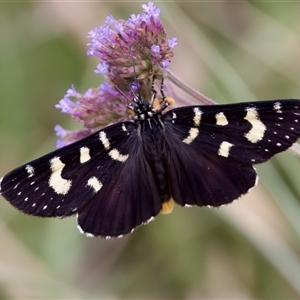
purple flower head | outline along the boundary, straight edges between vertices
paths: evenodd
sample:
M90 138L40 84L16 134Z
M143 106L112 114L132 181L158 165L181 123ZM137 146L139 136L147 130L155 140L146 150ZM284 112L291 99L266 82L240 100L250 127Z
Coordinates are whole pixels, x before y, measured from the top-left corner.
M138 80L148 82L147 78L155 74L157 78L162 78L164 74L164 70L169 64L173 55L171 49L176 46L176 39L167 39L163 25L160 19L160 11L151 1L147 4L142 5L143 11L141 14L133 15L127 20L115 20L110 14L106 19L104 25L91 31L88 36L90 39L89 48L86 54L96 56L102 61L95 72L105 74L109 81L124 91L128 91L129 84L135 80L134 69ZM141 92L142 96L147 96L149 85L144 83Z
M74 130L66 130L59 125L56 125L54 128L56 134L59 138L57 141L57 148L60 148L79 140L91 134L93 132L92 131L88 129Z
M90 88L83 94L76 92L74 86L71 94L69 89L67 93L61 101L55 106L63 111L62 112L71 114L72 118L76 121L82 123L85 128L99 128L117 120L127 117L126 107L127 101L123 95L108 83L104 82L97 88ZM77 98L76 102L72 101L69 97Z
M68 90L65 96L55 107L59 109L64 113L70 114L74 120L80 122L84 127L82 130L68 131L57 125L55 129L57 134L61 139L59 140L58 145L60 147L80 139L98 130L102 127L116 121L123 120L128 118L127 107L126 108L127 100L123 95L108 83L104 82L97 88L89 88L83 95L77 92L74 87ZM132 97L128 92L127 97ZM75 98L75 102L70 98Z
M112 15L108 15L103 25L90 31L88 35L89 41L87 55L99 57L100 61L95 72L104 75L107 81L103 83L97 88L90 88L84 94L78 93L73 85L55 107L71 115L74 120L80 122L84 129L72 131L66 130L58 125L54 128L59 139L56 146L61 147L83 138L90 134L111 123L130 118L127 112L127 98L131 99L137 89L142 98L147 100L151 100L153 75L157 78L163 78L173 55L172 49L177 45L176 38L168 39L160 18L160 10L150 1L148 4L142 5L143 13L136 15L132 14L128 20L116 20Z

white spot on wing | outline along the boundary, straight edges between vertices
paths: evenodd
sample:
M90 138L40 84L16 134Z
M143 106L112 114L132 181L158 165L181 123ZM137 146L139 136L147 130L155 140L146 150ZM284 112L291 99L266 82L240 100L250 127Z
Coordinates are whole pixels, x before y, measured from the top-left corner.
M259 178L257 174L256 175L255 183L253 187L257 186L258 182L259 182ZM256 172L256 168L253 166L254 171ZM248 192L250 191L249 189Z
M94 189L95 193L96 193L102 188L103 184L94 176L90 178L89 179L87 182L87 186L89 186Z
M247 113L245 117L243 118L246 120L250 123L252 127L245 135L249 142L256 143L262 140L264 136L265 130L266 132L266 127L261 121L258 114L257 110L253 107L250 107L246 109Z
M77 223L77 227L80 233L83 234L84 234L84 232L80 225L78 224ZM77 215L77 217L78 217L78 216Z
M189 133L189 135L184 139L181 141L187 144L191 144L195 139L198 135L199 133L199 129L197 128L190 128Z
M35 176L34 175L34 168L30 165L29 164L25 166L25 168L28 174L28 178Z
M126 132L127 132L127 129L125 125L123 123L122 126L122 130Z
M105 132L104 131L100 131L99 136L100 140L102 143L105 149L108 150L110 148L110 144L109 140L108 140Z
M218 152L219 155L224 157L228 157L229 156L229 152L231 147L235 145L226 141L223 141L220 145Z
M273 107L276 112L278 113L282 113L281 107L282 109L281 104L280 102L276 102Z
M146 225L153 221L155 218L156 217L151 216L149 219L142 223L144 225Z
M175 120L177 117L176 113L173 112L172 115L172 122L174 125L175 121Z
M195 115L194 116L193 120L194 124L194 126L198 127L200 124L202 112L198 107L195 107L193 110Z
M124 155L120 153L117 149L113 149L108 153L111 158L118 161L123 162L124 162L128 159L129 155L129 154Z
M226 117L223 112L221 112L215 115L216 121L216 125L219 125L224 126L228 124L228 121Z
M90 160L91 158L89 151L90 153L90 149L87 147L81 147L80 150L80 163L84 163Z
M257 186L259 179L258 175L256 174L256 176L254 185L248 189L249 190L245 193L249 193L255 186ZM256 173L256 169L253 165L252 167L255 172Z
M84 231L78 223L77 226L77 227L80 233L83 234L88 237L94 237L94 235L90 233L84 232Z
M53 188L54 191L58 194L67 194L70 188L71 188L72 182L71 180L67 180L61 177L62 171L65 166L65 164L61 162L60 158L59 157L55 157L50 160L50 167L52 172L49 179L49 186Z

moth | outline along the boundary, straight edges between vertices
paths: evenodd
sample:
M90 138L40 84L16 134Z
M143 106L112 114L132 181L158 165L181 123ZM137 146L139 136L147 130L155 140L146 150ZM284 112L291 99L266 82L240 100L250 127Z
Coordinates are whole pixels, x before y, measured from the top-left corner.
M139 93L134 96L127 108L133 112L134 118L130 121L124 121L108 126L81 140L54 151L15 169L3 177L0 182L0 194L15 207L26 214L42 217L65 217L77 214L79 231L89 236L119 237L130 232L139 225L147 223L160 213L170 213L175 203L184 206L211 206L216 207L229 203L247 193L257 182L257 175L253 165L265 162L274 155L287 149L300 138L300 100L293 99L251 102L221 105L205 105L187 106L170 109L174 99L165 96L162 89L160 101L155 90L150 101L143 100Z

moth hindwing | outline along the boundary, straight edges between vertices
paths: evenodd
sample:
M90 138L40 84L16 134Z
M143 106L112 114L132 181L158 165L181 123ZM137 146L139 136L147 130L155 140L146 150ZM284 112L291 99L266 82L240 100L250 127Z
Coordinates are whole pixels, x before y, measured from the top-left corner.
M79 230L90 236L113 237L121 236L132 231L136 226L147 223L160 212L171 212L174 202L180 205L217 206L231 202L249 191L257 183L257 176L253 164L261 163L290 147L300 137L300 100L279 100L207 106L189 106L176 108L165 112L165 108L172 102L167 97L160 102L154 101L150 103L138 98L130 106L135 113L134 121L121 122L107 127L82 140L47 154L12 171L3 177L0 184L0 192L12 205L27 214L44 217L63 217L77 214Z

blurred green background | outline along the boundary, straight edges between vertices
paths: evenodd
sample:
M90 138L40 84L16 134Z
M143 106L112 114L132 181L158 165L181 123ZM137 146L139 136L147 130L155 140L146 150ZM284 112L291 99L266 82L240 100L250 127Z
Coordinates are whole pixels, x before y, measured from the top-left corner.
M63 219L42 219L26 216L11 207L4 199L0 198L0 299L34 298L137 299L300 299L300 160L289 151L277 156L269 162L257 167L261 182L251 193L230 205L219 209L199 208L184 209L177 206L171 215L161 216L147 226L140 227L132 234L121 239L105 240L88 238L80 234L76 228L76 218ZM127 19L131 13L140 13L143 2L48 2L0 3L0 175L4 174L17 166L54 149L56 140L53 128L56 123L71 129L76 125L54 107L73 82L80 92L99 85L103 78L93 72L98 62L96 58L86 56L87 33L95 27L102 25L107 14L112 13L117 18ZM169 37L177 36L178 42L170 69L183 80L217 102L222 103L281 98L300 98L300 2L247 1L237 2L197 2L157 2Z

